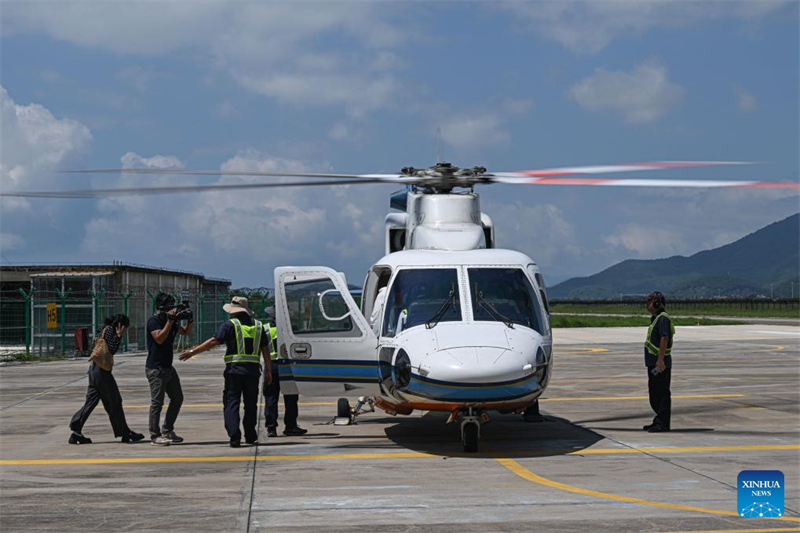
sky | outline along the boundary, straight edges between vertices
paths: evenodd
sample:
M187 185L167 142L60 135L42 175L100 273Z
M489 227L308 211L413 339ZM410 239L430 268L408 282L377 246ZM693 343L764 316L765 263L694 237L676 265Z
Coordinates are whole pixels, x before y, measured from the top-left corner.
M788 1L463 2L186 2L3 1L0 7L0 185L4 191L255 181L259 178L58 174L56 169L129 167L394 174L404 166L425 167L436 162L437 145L443 159L459 166L485 166L492 172L665 160L733 160L758 162L742 167L675 169L619 177L797 180L799 175L800 2ZM346 273L349 283L360 285L368 268L383 255L383 222L395 184L191 194L98 200L4 199L0 203L0 264L119 261L195 271L232 280L234 287L271 287L276 265L326 265ZM623 260L688 255L733 241L800 210L799 194L783 190L686 190L496 185L480 188L482 210L494 219L498 247L517 249L536 259L550 285L574 276L590 275Z

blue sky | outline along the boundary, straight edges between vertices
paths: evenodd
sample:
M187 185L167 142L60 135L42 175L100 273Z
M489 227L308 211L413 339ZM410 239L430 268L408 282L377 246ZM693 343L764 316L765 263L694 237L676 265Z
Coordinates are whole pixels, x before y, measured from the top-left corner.
M1 176L4 191L238 181L243 178L179 178L163 176L79 176L54 174L54 168L135 166L280 171L395 172L404 166L425 166L434 163L437 127L442 131L442 156L458 166L482 165L495 171L678 159L745 160L762 162L755 166L646 173L651 177L787 180L798 178L799 15L797 2L378 2L291 2L53 3L3 2L0 24ZM119 260L199 271L233 280L234 286L271 286L274 266L324 264L346 272L351 283L360 283L367 268L382 255L382 227L393 185L219 194L112 200L4 200L0 205L0 248L3 263ZM685 255L729 242L800 210L797 194L777 191L681 191L496 185L480 189L483 208L495 220L499 245L527 252L541 265L551 282L593 273L624 259Z

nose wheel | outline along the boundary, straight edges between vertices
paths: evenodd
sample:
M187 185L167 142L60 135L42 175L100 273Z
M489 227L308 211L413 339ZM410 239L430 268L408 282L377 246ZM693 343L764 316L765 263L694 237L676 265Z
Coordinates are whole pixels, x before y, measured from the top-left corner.
M478 442L480 438L480 428L482 423L488 423L489 419L488 415L485 411L470 408L453 414L460 418L461 436L464 452L469 453L476 453L478 450Z

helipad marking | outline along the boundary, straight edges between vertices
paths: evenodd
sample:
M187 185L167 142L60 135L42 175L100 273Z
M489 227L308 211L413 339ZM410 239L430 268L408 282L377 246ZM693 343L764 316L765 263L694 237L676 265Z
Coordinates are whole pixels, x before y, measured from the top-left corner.
M565 491L599 498L664 508L720 515L739 516L736 512L730 511L677 504L658 502L631 497L612 494L574 486L545 478L536 474L513 459L496 458L496 461L518 476L534 483ZM800 522L800 518L788 517L780 517L778 518L764 518L764 520L774 520Z
M253 460L253 456L249 454L240 456L155 457L123 458L34 459L26 460L0 460L0 466L51 465L103 464L181 463L226 462L240 462ZM564 453L568 455L621 454L733 451L757 451L800 450L800 445L742 445L738 446L680 447L622 448L604 448L577 450L542 450L542 453ZM296 455L259 455L254 460L265 461L368 459L427 458L437 458L442 456L420 452L398 452L396 453L371 453ZM501 460L506 457L529 453L533 450L518 451L494 452L486 454L474 454L458 453L449 455L455 457L483 458Z

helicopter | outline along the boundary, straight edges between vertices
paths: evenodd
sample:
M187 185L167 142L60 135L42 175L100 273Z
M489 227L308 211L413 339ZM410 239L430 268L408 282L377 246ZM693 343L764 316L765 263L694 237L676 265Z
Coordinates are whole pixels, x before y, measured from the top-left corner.
M323 266L285 266L274 269L275 305L281 387L286 394L341 396L337 403L336 423L351 424L358 415L380 409L392 415L410 415L414 410L450 412L448 422L459 422L464 452L477 452L481 425L489 421L489 412L538 414L538 401L551 379L553 368L553 341L546 285L538 264L524 253L495 247L495 229L491 216L482 212L475 186L495 183L573 186L606 186L724 188L800 188L798 181L757 181L600 178L599 174L679 168L748 164L734 161L663 161L647 163L574 167L491 173L484 167L459 168L443 161L424 169L406 167L396 174L279 173L137 168L68 170L63 172L210 175L311 178L319 180L272 183L247 183L59 191L1 192L0 197L57 198L92 198L228 190L376 183L402 184L406 188L391 195L390 207L397 211L385 216L384 233L385 255L367 270L359 306L354 299L344 274ZM360 397L352 408L347 397Z

